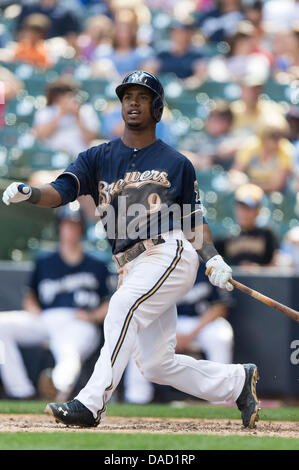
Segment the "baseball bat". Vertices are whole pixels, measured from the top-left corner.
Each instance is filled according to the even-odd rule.
[[[282,304],[269,297],[264,295],[257,291],[252,289],[245,285],[233,279],[232,278],[229,282],[236,288],[252,297],[281,312],[287,316],[298,322],[299,320],[299,313],[293,309]]]
[[[26,195],[30,192],[31,189],[29,185],[23,184],[19,184],[18,187],[18,191],[23,194]]]

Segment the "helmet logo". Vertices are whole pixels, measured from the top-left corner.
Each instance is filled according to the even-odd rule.
[[[133,74],[132,73],[131,80],[134,81],[138,81],[144,83],[148,82],[147,81],[147,77],[144,81],[143,78],[146,75],[142,72],[137,72]]]

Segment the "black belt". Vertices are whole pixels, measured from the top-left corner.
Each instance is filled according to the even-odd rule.
[[[166,241],[160,236],[158,236],[158,237],[154,239],[150,239],[136,243],[136,244],[129,248],[125,251],[121,253],[114,255],[113,258],[116,263],[120,268],[122,267],[127,263],[134,260],[136,258],[147,249],[153,246],[155,246],[163,243]]]

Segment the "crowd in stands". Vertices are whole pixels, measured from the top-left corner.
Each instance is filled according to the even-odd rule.
[[[0,162],[7,166],[10,159],[10,147],[27,148],[44,148],[53,152],[63,152],[71,160],[82,150],[93,144],[120,136],[123,130],[119,104],[114,95],[114,86],[130,71],[141,68],[158,75],[165,87],[166,107],[163,118],[157,128],[158,137],[175,146],[191,160],[198,174],[199,187],[203,190],[203,204],[207,203],[207,218],[216,231],[218,218],[227,221],[228,236],[244,231],[233,212],[232,200],[226,213],[213,207],[219,191],[233,192],[246,182],[258,186],[263,194],[263,202],[256,215],[258,224],[275,222],[281,230],[278,237],[282,242],[280,255],[298,270],[298,229],[299,202],[296,198],[299,180],[299,0],[140,0],[26,0],[19,2],[5,1],[0,3]],[[213,188],[201,184],[201,173],[219,176]],[[17,112],[20,106],[31,107],[29,120]],[[66,165],[57,163],[46,170],[56,170]],[[0,169],[2,177],[10,178],[9,170]],[[13,128],[18,135],[15,142],[11,136]],[[297,253],[295,262],[290,252]]]

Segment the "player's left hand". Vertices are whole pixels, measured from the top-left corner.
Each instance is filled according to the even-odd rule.
[[[229,281],[232,277],[232,269],[224,261],[221,255],[216,255],[208,260],[206,264],[206,274],[209,278],[212,285],[222,288],[226,288],[229,292],[233,290],[233,286]]]

